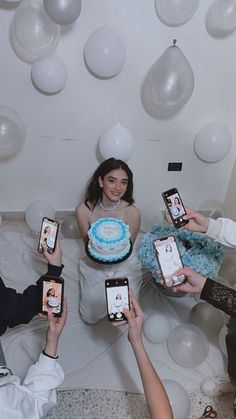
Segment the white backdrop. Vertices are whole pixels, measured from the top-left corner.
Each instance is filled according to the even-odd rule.
[[[9,42],[9,23],[18,4],[0,0],[0,105],[10,107],[19,113],[25,123],[27,132],[24,148],[14,159],[0,163],[0,211],[24,211],[31,202],[39,199],[51,202],[56,210],[67,211],[73,210],[82,197],[86,182],[101,160],[98,151],[98,138],[118,121],[128,129],[134,137],[134,149],[128,162],[134,173],[136,202],[141,208],[148,205],[154,211],[163,208],[161,191],[176,185],[185,200],[197,208],[204,201],[212,199],[224,202],[235,158],[236,138],[235,112],[236,106],[236,59],[235,48],[236,32],[227,37],[220,39],[211,37],[205,28],[205,18],[212,0],[202,1],[194,17],[183,25],[176,27],[165,26],[158,18],[155,12],[153,0],[96,0],[82,1],[82,12],[73,25],[64,28],[55,54],[62,59],[67,68],[68,78],[65,88],[59,93],[50,96],[38,92],[31,82],[31,65],[20,60],[15,54]],[[173,37],[191,65],[195,76],[195,87],[190,100],[180,112],[170,119],[154,119],[145,112],[140,99],[141,85],[150,67],[172,43]],[[111,79],[103,80],[96,78],[88,72],[83,59],[84,46],[90,35],[103,24],[107,24],[119,33],[126,47],[126,61],[120,73]],[[221,162],[210,164],[204,163],[197,158],[193,150],[193,141],[196,133],[211,121],[220,121],[228,128],[233,140],[231,151]],[[183,161],[183,170],[179,172],[167,172],[168,162]]]

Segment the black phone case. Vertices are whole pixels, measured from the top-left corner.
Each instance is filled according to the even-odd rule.
[[[175,188],[173,188],[169,190],[162,193],[162,197],[166,207],[171,219],[174,226],[177,229],[187,224],[189,220],[185,220],[182,214],[180,217],[176,218],[174,218],[171,211],[167,201],[168,197],[173,195],[177,193],[180,199],[185,212],[184,216],[186,214],[186,210],[183,204],[183,202],[177,189]]]
[[[126,316],[122,312],[122,317],[120,319],[110,318],[108,307],[108,300],[107,289],[116,287],[119,288],[119,286],[123,286],[121,285],[127,286],[129,293],[129,283],[128,278],[124,277],[126,278],[116,278],[106,279],[105,282],[105,289],[106,299],[107,317],[108,321],[113,322],[117,322],[127,320]],[[112,287],[108,287],[107,285],[107,281],[112,282],[114,281],[114,284]],[[129,308],[130,310],[130,302],[129,295],[128,293]],[[125,284],[124,285],[123,280],[127,280],[127,284]],[[116,281],[117,283],[116,285],[115,283]]]

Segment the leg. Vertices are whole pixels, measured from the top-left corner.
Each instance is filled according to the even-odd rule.
[[[105,286],[105,276],[103,270],[99,269],[94,263],[94,265],[90,263],[85,260],[81,260],[80,265],[80,313],[83,320],[87,323],[91,324],[95,323],[100,319],[105,317],[106,313]]]

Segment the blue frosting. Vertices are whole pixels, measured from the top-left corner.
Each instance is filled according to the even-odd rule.
[[[110,262],[115,261],[122,259],[130,252],[131,248],[129,227],[121,220],[113,218],[102,218],[93,223],[92,223],[91,227],[88,232],[89,240],[88,244],[88,248],[89,254],[98,260],[102,261],[106,261]],[[117,234],[115,238],[106,237],[105,235],[103,236],[101,231],[102,227],[108,223],[112,224],[116,227],[118,227]],[[116,247],[116,245],[122,244],[123,242],[125,247],[121,250],[114,254],[106,254],[106,250],[112,249]],[[92,247],[94,245],[104,250],[104,254],[100,253],[96,249]]]
[[[110,245],[119,243],[128,238],[129,238],[127,234],[127,227],[125,223],[121,220],[116,219],[112,218],[103,218],[105,219],[100,219],[91,225],[91,228],[89,232],[89,236],[92,235],[93,239],[102,244],[108,244]],[[103,224],[108,224],[106,223],[110,222],[119,227],[119,233],[118,237],[114,239],[102,237],[98,232],[98,231]]]
[[[170,225],[156,225],[151,228],[150,232],[146,233],[140,240],[138,244],[138,248],[139,258],[143,267],[148,269],[151,273],[156,282],[159,282],[161,278],[156,272],[159,268],[153,244],[153,240],[171,235],[176,237],[178,241],[178,245],[184,266],[190,267],[204,276],[212,277],[212,278],[217,276],[219,271],[220,265],[222,262],[225,248],[220,244],[211,239],[202,233],[193,232],[188,230],[178,230],[174,227]]]

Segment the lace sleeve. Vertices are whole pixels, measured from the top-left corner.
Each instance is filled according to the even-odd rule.
[[[228,314],[233,317],[236,317],[236,291],[221,284],[211,279],[207,278],[201,294],[201,299],[202,299]]]

